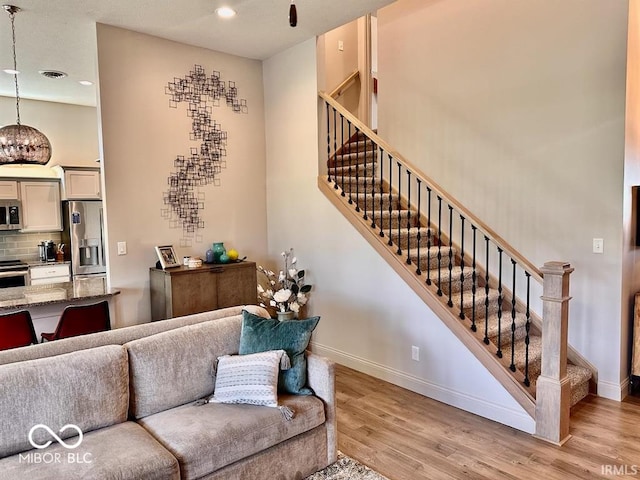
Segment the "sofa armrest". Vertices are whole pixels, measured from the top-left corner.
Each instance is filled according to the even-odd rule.
[[[314,391],[315,395],[323,401],[325,405],[325,410],[327,433],[327,446],[328,464],[334,463],[337,458],[337,431],[336,408],[335,381],[335,363],[329,359],[307,351],[307,382],[309,387]]]

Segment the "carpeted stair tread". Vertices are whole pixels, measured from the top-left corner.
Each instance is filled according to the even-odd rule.
[[[443,271],[447,270],[450,260],[456,261],[455,260],[456,249],[449,247],[433,247],[429,248],[420,248],[420,270],[427,271],[429,267],[432,267],[438,265],[438,254],[439,252],[441,257],[439,261]],[[401,256],[404,258],[410,257],[411,261],[411,265],[418,266],[418,249],[402,250]]]
[[[539,376],[541,366],[542,344],[542,338],[537,335],[530,335],[528,356],[529,362],[529,368],[528,372],[530,378]],[[526,345],[524,340],[516,341],[514,352],[514,363],[517,369],[524,374],[525,369],[526,351]],[[507,338],[501,338],[501,348],[504,358],[510,364],[512,348],[510,334]]]
[[[592,372],[587,368],[572,364],[567,364],[567,377],[569,378],[571,387],[571,394],[570,405],[573,406],[589,394],[589,383],[592,377]],[[531,381],[531,389],[535,392],[539,375],[536,375]]]
[[[477,290],[474,298],[472,291],[465,291],[462,296],[462,303],[464,306],[463,310],[464,310],[466,316],[471,316],[472,308],[475,302],[476,310],[476,319],[484,317],[487,312],[485,306],[485,300],[487,296],[484,288]],[[498,308],[499,291],[490,288],[488,296],[489,302],[488,315],[491,315],[497,312]],[[454,309],[459,312],[460,306],[460,299],[461,295],[452,295],[452,301],[454,304]],[[432,282],[437,283],[437,273],[436,278],[432,277]]]
[[[342,179],[342,177],[348,178],[349,177],[356,177],[356,173],[360,177],[374,178],[374,174],[376,166],[375,163],[368,163],[366,164],[359,164],[350,166],[346,165],[344,166],[330,167],[328,171],[328,175],[332,177],[336,177],[338,181]]]
[[[361,151],[359,152],[353,152],[338,154],[333,157],[329,160],[328,165],[331,169],[335,166],[351,165],[369,163],[375,162],[378,154],[374,151]]]
[[[516,326],[515,335],[516,341],[524,339],[526,335],[526,330],[525,326],[527,321],[526,314],[517,311],[515,320]],[[511,339],[511,329],[512,323],[511,312],[503,313],[500,323],[501,338],[506,338]],[[489,316],[487,332],[487,336],[491,339],[498,337],[498,321],[497,312]],[[485,318],[477,318],[475,323],[478,331],[484,334],[485,330]],[[469,314],[469,321],[473,320]]]
[[[441,276],[442,284],[443,282],[442,288],[445,292],[449,293],[449,278],[451,275],[451,289],[452,293],[459,293],[462,286],[466,290],[471,290],[472,286],[472,278],[473,272],[471,268],[467,266],[463,269],[459,266],[454,266],[451,270],[451,274],[448,268],[443,269]],[[430,277],[437,277],[437,268],[432,270]],[[464,274],[464,282],[461,282],[461,274]],[[430,266],[434,268],[434,265]],[[479,287],[477,287],[478,292]]]
[[[404,228],[399,231],[392,231],[391,236],[393,243],[399,246],[403,249],[406,249],[408,245],[411,248],[417,248],[418,242],[418,233],[420,233],[420,243],[421,249],[427,247],[429,242],[429,236],[433,232],[427,227],[417,227]],[[431,245],[434,244],[433,238],[431,238]]]
[[[377,150],[378,146],[369,140],[365,141],[363,140],[355,141],[356,140],[344,144],[338,151],[338,155],[343,153],[347,153],[357,151],[364,151]]]
[[[376,223],[382,226],[383,230],[386,229],[388,230],[391,223],[392,231],[397,230],[399,224],[401,229],[406,227],[407,223],[409,223],[417,221],[414,213],[407,210],[392,210],[391,212],[387,211],[383,211],[381,216],[377,211],[376,219]],[[388,234],[388,231],[383,233]]]
[[[399,201],[398,194],[392,194],[391,196],[387,193],[379,193],[369,194],[360,193],[357,195],[352,195],[352,199],[357,202],[360,207],[364,208],[366,201],[367,210],[370,211],[375,210],[376,216],[380,216],[381,200],[382,200],[382,212],[388,212],[389,206],[391,204],[392,209],[397,209]]]

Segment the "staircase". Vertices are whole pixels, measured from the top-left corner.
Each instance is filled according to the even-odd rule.
[[[363,234],[443,320],[447,319],[451,328],[535,419],[537,382],[543,367],[542,318],[533,311],[531,281],[543,282],[543,273],[512,249],[505,247],[505,242],[453,200],[448,198],[439,187],[420,174],[378,137],[337,104],[321,94],[327,110],[327,175],[319,179],[320,188]],[[573,406],[595,389],[595,369],[575,351],[568,346],[566,376],[570,383],[569,405]]]

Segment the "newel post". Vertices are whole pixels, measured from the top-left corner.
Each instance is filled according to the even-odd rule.
[[[570,275],[574,270],[568,263],[558,262],[547,262],[541,269],[544,276],[543,285],[543,297],[542,354],[541,374],[537,380],[536,395],[536,429],[535,436],[552,443],[560,445],[570,438],[569,431],[569,423],[571,388],[570,381],[566,374],[568,333],[569,291]]]

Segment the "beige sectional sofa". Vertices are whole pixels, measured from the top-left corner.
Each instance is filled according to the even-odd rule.
[[[214,388],[213,362],[218,356],[238,353],[242,322],[241,306],[1,352],[0,353],[0,478],[31,479],[301,479],[336,460],[334,372],[331,361],[308,353],[308,385],[316,394],[311,396],[279,395],[278,402],[296,412],[292,420],[286,420],[278,408],[210,403],[199,406],[196,401],[211,394]],[[247,307],[255,314],[267,314],[258,307]]]

